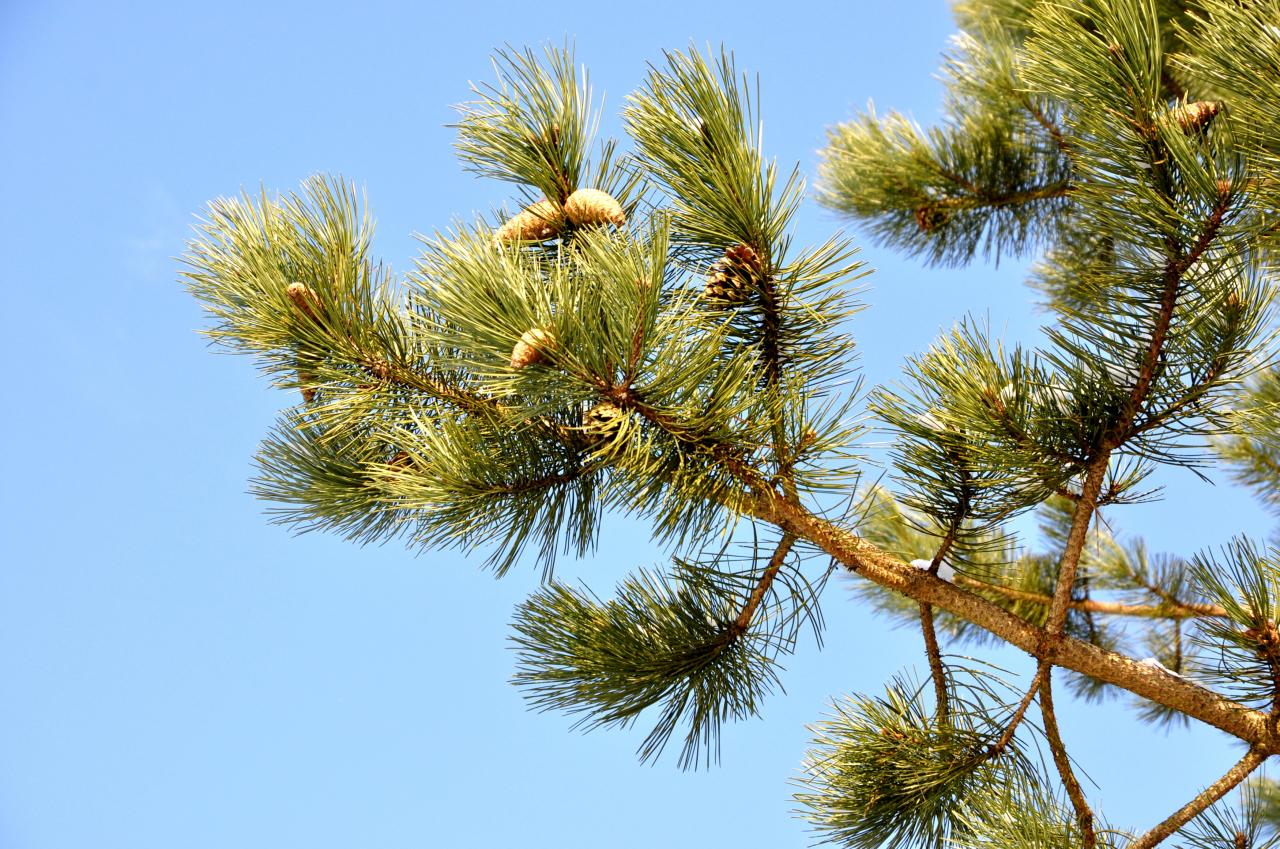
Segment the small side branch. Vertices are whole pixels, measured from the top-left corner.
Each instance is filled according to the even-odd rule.
[[[1074,810],[1080,829],[1083,849],[1096,849],[1096,839],[1093,814],[1071,766],[1069,757],[1057,723],[1052,694],[1052,667],[1042,666],[1044,674],[1039,677],[1040,706],[1046,735],[1055,765],[1061,777]],[[1128,849],[1136,849],[1135,845]]]
[[[1072,186],[1066,182],[1055,183],[1019,191],[1002,193],[989,191],[954,173],[946,171],[939,171],[939,175],[960,186],[969,195],[965,196],[949,196],[931,200],[930,205],[936,209],[960,210],[979,209],[995,209],[1040,201],[1067,197],[1072,192]]]
[[[1025,91],[1018,90],[1024,106],[1034,119],[1050,136],[1061,153],[1070,158],[1073,151],[1071,145],[1066,139],[1061,129],[1034,101]]]
[[[1070,609],[1099,614],[1151,618],[1164,618],[1177,620],[1195,618],[1227,618],[1227,613],[1221,606],[1209,604],[1185,602],[1171,596],[1162,596],[1166,603],[1154,605],[1129,604],[1090,599],[1074,599],[1069,602]],[[980,592],[990,592],[1013,600],[1048,606],[1054,601],[1051,596],[986,582],[964,575],[957,575],[953,583]]]
[[[733,637],[739,636],[747,631],[754,615],[781,568],[792,548],[796,539],[794,534],[784,533],[764,572],[735,621],[729,629]]]
[[[1252,748],[1228,772],[1168,818],[1129,845],[1126,849],[1150,849],[1163,841],[1238,785],[1266,760],[1267,755],[1260,753],[1256,748]]]
[[[1031,702],[1035,696],[1042,681],[1048,672],[1049,668],[1047,664],[1042,663],[1038,665],[1036,673],[1028,689],[998,741],[990,747],[989,753],[992,757],[997,756],[1010,744],[1018,727],[1022,721]]]
[[[1047,617],[1046,629],[1051,638],[1061,635],[1069,608],[1080,556],[1086,542],[1088,530],[1094,513],[1108,465],[1109,452],[1103,451],[1088,466],[1073,520],[1059,566],[1059,572],[1054,594]]]
[[[940,723],[948,722],[950,711],[945,667],[942,661],[936,631],[932,606],[922,600],[919,604],[922,632],[935,691],[936,715]],[[942,563],[955,543],[961,524],[966,513],[969,498],[967,481],[966,482],[960,508],[930,564],[927,571],[931,574],[936,575]]]
[[[939,723],[945,723],[949,720],[950,710],[945,668],[941,659],[941,655],[936,633],[932,605],[920,601],[919,606],[923,636],[935,692],[936,714]]]

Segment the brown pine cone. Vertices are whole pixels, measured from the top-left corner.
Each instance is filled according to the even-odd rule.
[[[494,239],[497,243],[537,241],[546,241],[559,235],[564,223],[563,212],[548,200],[541,200],[531,205],[510,219],[495,232]]]
[[[596,189],[579,189],[570,195],[564,204],[564,212],[569,221],[576,226],[611,224],[621,228],[626,223],[626,216],[619,202],[606,192]]]
[[[917,208],[914,212],[915,219],[921,231],[927,233],[933,232],[946,224],[950,217],[950,213],[945,209],[934,204],[930,203]]]
[[[515,344],[512,350],[510,364],[513,369],[522,369],[528,366],[536,364],[544,360],[547,354],[555,350],[557,344],[554,336],[549,329],[541,328],[536,328],[525,332]]]
[[[733,305],[745,303],[764,277],[763,260],[753,248],[745,244],[739,244],[727,248],[722,258],[712,265],[703,293],[704,298],[715,303]]]
[[[300,282],[292,282],[285,289],[286,294],[296,309],[312,321],[319,323],[323,312],[322,304],[317,293],[305,284]]]
[[[1184,132],[1190,135],[1205,129],[1219,112],[1221,108],[1221,103],[1209,101],[1197,101],[1183,104],[1173,109],[1171,113],[1175,120]]]

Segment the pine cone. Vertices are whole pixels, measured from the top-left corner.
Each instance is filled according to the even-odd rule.
[[[311,383],[317,379],[315,375],[305,370],[299,369],[297,375],[301,393],[305,403],[309,404],[315,401],[318,395],[317,390]]]
[[[611,224],[621,228],[625,223],[626,217],[620,203],[606,192],[596,189],[579,189],[570,195],[564,204],[564,212],[569,221],[576,226]]]
[[[921,231],[927,233],[933,232],[946,224],[950,217],[950,213],[945,209],[930,203],[917,208],[914,212],[916,221]]]
[[[495,243],[538,241],[545,241],[556,237],[562,228],[564,220],[562,211],[548,200],[541,200],[531,205],[510,219],[497,230],[494,236]]]
[[[610,401],[602,401],[584,412],[582,422],[582,429],[591,439],[590,448],[595,449],[602,448],[613,442],[621,431],[622,425],[627,413]]]
[[[541,133],[528,132],[526,136],[529,146],[535,150],[548,146],[552,148],[559,148],[561,135],[559,125],[554,124]]]
[[[548,353],[555,350],[557,344],[554,336],[551,331],[543,328],[535,328],[524,333],[513,347],[510,362],[511,367],[518,370],[543,361]]]
[[[1209,101],[1198,101],[1181,105],[1173,109],[1171,113],[1175,120],[1184,132],[1189,135],[1199,132],[1207,128],[1209,124],[1221,109],[1221,103]]]
[[[366,357],[361,360],[361,364],[367,373],[380,380],[386,380],[390,379],[393,373],[392,366],[388,361],[381,357],[376,355]]]
[[[286,294],[296,309],[312,321],[319,323],[323,312],[323,308],[318,295],[309,287],[305,284],[300,282],[292,282],[286,288]]]
[[[722,258],[713,264],[702,295],[709,301],[727,304],[742,304],[748,300],[764,276],[763,261],[757,252],[747,244],[740,244],[727,248]]]

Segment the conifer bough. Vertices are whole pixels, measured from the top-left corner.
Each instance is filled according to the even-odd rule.
[[[756,715],[805,629],[821,635],[820,594],[833,568],[844,567],[865,603],[920,627],[928,673],[838,703],[817,726],[797,799],[820,840],[850,847],[1152,847],[1172,837],[1190,847],[1275,847],[1276,786],[1251,776],[1280,746],[1280,552],[1240,537],[1218,550],[1156,557],[1139,541],[1121,545],[1097,520],[1098,512],[1155,496],[1142,483],[1156,466],[1226,462],[1272,506],[1280,489],[1280,394],[1271,327],[1280,188],[1280,1],[964,0],[947,66],[947,121],[926,131],[897,114],[864,115],[833,129],[821,163],[819,199],[883,242],[942,264],[1041,251],[1032,275],[1051,320],[1038,347],[1008,349],[966,320],[907,363],[901,383],[872,391],[865,408],[894,437],[892,486],[860,485],[861,400],[850,377],[850,284],[863,273],[847,238],[796,251],[789,233],[804,188],[796,170],[782,175],[760,148],[758,103],[728,54],[668,53],[623,108],[630,149],[596,140],[591,90],[568,50],[499,53],[498,79],[461,108],[457,147],[466,168],[517,185],[521,211],[428,237],[414,273],[398,282],[369,257],[370,221],[344,182],[314,177],[302,195],[215,200],[189,249],[185,280],[214,316],[213,338],[248,354],[307,403],[287,410],[259,453],[257,490],[289,525],[333,529],[359,541],[401,536],[415,545],[484,549],[500,574],[530,551],[547,579],[516,612],[517,682],[535,708],[568,711],[588,727],[654,722],[639,754],[652,759],[678,734],[682,767],[712,762],[723,722]],[[1052,708],[1059,684],[1082,696],[1131,696],[1140,722],[1204,722],[1245,743],[1245,755],[1223,776],[1187,776],[1189,802],[1160,823],[1130,830],[1103,821],[1078,779]],[[667,569],[639,569],[606,599],[551,577],[556,554],[594,552],[605,511],[647,517],[672,559]],[[942,649],[966,641],[1010,643],[1034,659],[1024,679]],[[1042,546],[1020,546],[1007,523],[1031,509],[1041,514]]]

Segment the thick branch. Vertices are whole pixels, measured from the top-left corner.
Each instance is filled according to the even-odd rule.
[[[1239,784],[1260,765],[1266,760],[1267,755],[1259,752],[1257,748],[1252,748],[1226,774],[1165,820],[1129,845],[1126,849],[1150,849],[1163,841]]]
[[[914,568],[866,540],[770,493],[758,495],[753,511],[757,518],[773,523],[818,546],[846,568],[886,588],[953,613],[1038,658],[1116,686],[1205,723],[1252,744],[1267,753],[1280,752],[1280,737],[1267,716],[1182,678],[1065,635],[1047,642],[1044,631],[981,597]]]

